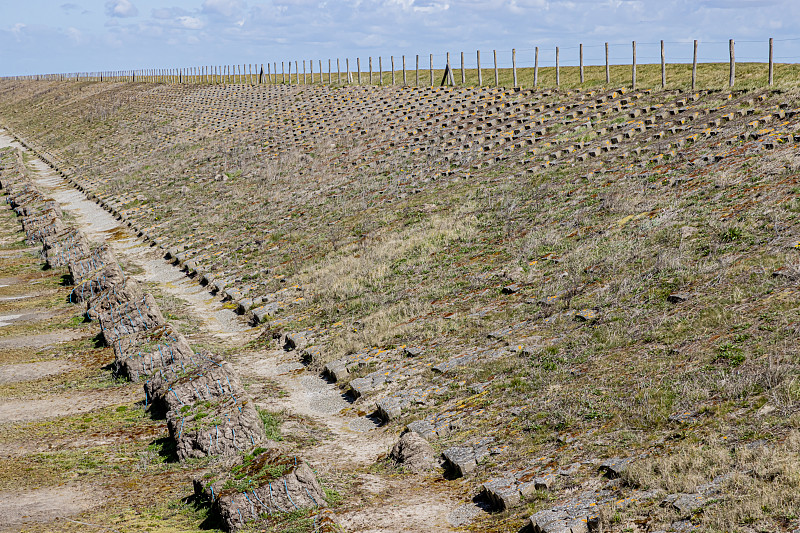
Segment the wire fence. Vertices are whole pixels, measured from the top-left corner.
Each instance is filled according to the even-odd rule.
[[[749,81],[771,85],[775,84],[776,60],[786,77],[794,80],[800,77],[796,67],[800,56],[775,55],[775,50],[795,50],[792,46],[781,47],[781,43],[800,40],[796,38],[776,39],[765,40],[719,41],[665,41],[591,44],[548,48],[533,47],[507,50],[478,50],[470,52],[389,56],[272,61],[259,64],[208,65],[174,68],[159,68],[90,72],[57,73],[4,77],[5,80],[121,82],[135,82],[173,84],[265,84],[302,85],[315,84],[346,85],[463,85],[528,87],[595,84],[630,83],[635,89],[639,81],[658,86],[666,88],[668,83],[698,87],[698,69],[701,77],[709,78],[707,65],[716,65],[713,80],[705,79],[706,83],[720,84],[720,58],[726,57],[728,65],[727,85],[733,87],[736,82],[737,61]]]

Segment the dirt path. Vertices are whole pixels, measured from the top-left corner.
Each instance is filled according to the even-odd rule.
[[[7,532],[19,532],[21,527],[28,523],[41,522],[49,522],[77,515],[84,511],[100,505],[104,500],[102,492],[91,489],[85,486],[68,486],[22,491],[11,494],[4,493],[0,507],[0,531]]]
[[[375,533],[401,531],[453,531],[446,518],[460,505],[461,501],[442,490],[432,490],[430,480],[363,473],[378,457],[391,449],[397,435],[385,432],[371,418],[341,413],[351,405],[337,387],[315,374],[307,372],[294,355],[277,350],[265,352],[242,352],[231,361],[243,379],[256,378],[273,380],[287,395],[283,397],[270,396],[256,399],[258,405],[273,411],[284,410],[322,425],[328,437],[304,452],[305,457],[319,473],[357,471],[349,498],[360,501],[359,505],[349,505],[339,518],[346,531]],[[78,226],[94,242],[108,242],[119,260],[138,266],[142,273],[130,275],[139,281],[157,284],[164,292],[184,301],[202,324],[205,333],[229,345],[242,346],[261,332],[258,328],[250,328],[242,319],[178,269],[165,261],[159,250],[141,242],[131,234],[111,215],[71,186],[37,158],[29,165],[36,171],[32,178],[40,189],[60,203],[63,211],[75,217]],[[43,399],[32,403],[10,404],[0,410],[0,421],[22,420],[31,409],[62,409],[55,400]],[[13,139],[0,129],[0,147],[14,144]],[[98,407],[103,399],[96,398],[93,406]]]

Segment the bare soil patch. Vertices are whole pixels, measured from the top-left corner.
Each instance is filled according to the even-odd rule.
[[[4,502],[0,509],[0,530],[5,532],[20,531],[20,527],[26,524],[51,522],[61,519],[74,516],[89,509],[99,506],[104,500],[104,494],[95,488],[81,485],[68,485],[64,486],[17,492],[0,492],[0,499]]]

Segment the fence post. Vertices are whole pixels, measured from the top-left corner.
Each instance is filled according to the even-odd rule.
[[[419,87],[419,54],[417,54],[416,57],[416,73],[415,86]]]
[[[632,41],[632,90],[636,91],[636,41]]]
[[[313,61],[311,58],[309,61],[310,78],[310,82],[313,86],[314,82]]]
[[[693,48],[693,60],[692,75],[691,86],[693,92],[696,86],[697,63],[698,41],[694,39]]]
[[[341,59],[337,58],[337,76],[338,80],[337,83],[341,84],[341,77],[340,60]]]
[[[382,59],[380,55],[379,58],[378,64],[379,68],[379,85],[382,85]]]
[[[539,59],[539,46],[535,47],[535,52],[534,75],[534,79],[533,84],[535,89],[538,85],[538,81]]]
[[[286,83],[285,74],[285,62],[282,62],[282,84],[284,84]]]
[[[392,55],[391,57],[391,67],[392,73],[391,77],[392,81],[392,85],[394,85],[396,84],[395,75],[395,70],[394,59]]]
[[[497,60],[497,54],[496,50],[493,50],[494,64],[494,66],[495,87],[499,87],[499,76]]]
[[[580,76],[580,80],[581,86],[584,82],[584,71],[583,50],[583,45],[581,42],[579,45],[579,54]]]
[[[330,86],[332,83],[332,61],[329,57],[328,63],[329,71],[329,77],[328,82]],[[337,70],[338,68],[338,58],[337,60]]]
[[[517,87],[518,85],[517,75],[516,60],[516,53],[515,49],[512,49],[512,60],[513,82],[513,87]]]
[[[460,53],[461,57],[461,83],[463,87],[466,84],[465,75],[465,68],[464,53],[463,51]]]
[[[774,68],[773,59],[773,38],[769,38],[769,66],[768,79],[768,83],[771,87],[773,84],[773,66]]]
[[[322,60],[320,59],[318,60],[319,64],[319,80],[320,85],[323,85],[324,84],[323,73],[323,67]]]
[[[407,80],[407,76],[405,59],[405,55],[402,55],[401,60],[402,58],[402,62],[403,82],[403,87],[405,87],[408,85]]]
[[[482,79],[482,75],[480,57],[480,50],[477,50],[477,60],[478,80],[478,86],[482,86],[483,81]]]
[[[370,55],[368,59],[369,73],[369,82],[371,86],[373,83],[372,61],[372,57]]]
[[[734,87],[735,79],[735,61],[734,44],[734,40],[730,38],[729,42],[730,60],[730,74],[729,85],[731,88]]]
[[[606,80],[606,84],[610,84],[610,76],[609,53],[609,44],[607,41],[605,44],[605,68]]]
[[[433,55],[432,52],[429,56],[429,62],[430,82],[430,86],[434,86],[434,80],[433,59]]]
[[[556,75],[556,83],[557,87],[560,86],[560,75],[559,54],[559,47],[556,47],[555,52]]]
[[[661,71],[662,85],[662,89],[666,89],[666,85],[665,52],[664,41],[662,40],[660,41],[661,51]]]
[[[361,73],[360,62],[360,58],[361,57],[357,58],[357,74],[358,84],[360,85],[362,84]]]

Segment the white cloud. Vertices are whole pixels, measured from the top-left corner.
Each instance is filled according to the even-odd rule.
[[[26,27],[27,26],[23,23],[19,23],[19,22],[12,26],[11,31],[15,36],[15,37],[19,38],[21,36],[22,32]]]
[[[106,15],[110,17],[115,17],[124,18],[133,17],[138,15],[138,9],[128,0],[109,0],[105,3]]]
[[[83,35],[81,31],[74,27],[70,27],[66,29],[67,36],[76,44],[81,44],[83,41]]]
[[[227,18],[233,18],[239,15],[246,6],[241,0],[205,0],[202,5],[202,10],[204,13],[221,16]]]
[[[200,18],[191,16],[181,16],[176,19],[182,27],[187,29],[196,30],[202,29],[205,25],[203,21]]]

